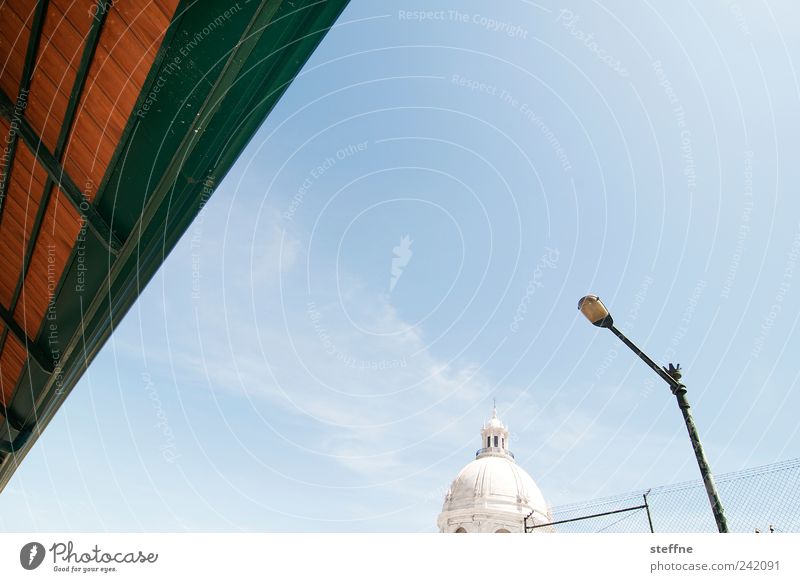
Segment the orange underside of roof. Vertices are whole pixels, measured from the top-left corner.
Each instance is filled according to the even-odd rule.
[[[89,0],[50,0],[44,17],[29,79],[24,76],[37,4],[28,0],[7,0],[0,5],[0,89],[15,103],[14,118],[24,119],[41,139],[41,147],[54,156],[88,199],[92,201],[104,176],[178,4],[178,0],[128,0],[113,3],[106,16],[71,121],[66,118],[96,11],[96,2]],[[7,185],[5,197],[0,203],[0,304],[30,339],[42,333],[49,304],[78,239],[81,226],[79,215],[70,199],[50,181],[40,152],[33,151],[19,138],[16,123],[0,118],[1,169]],[[4,407],[13,395],[27,355],[25,346],[4,325],[0,341],[0,394]],[[40,225],[33,241],[37,216],[45,199]],[[59,137],[64,131],[66,136],[59,151]]]

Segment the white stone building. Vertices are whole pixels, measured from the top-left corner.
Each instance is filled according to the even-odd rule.
[[[441,533],[500,533],[523,532],[526,516],[528,525],[547,523],[551,521],[544,497],[533,479],[518,465],[509,449],[509,432],[497,416],[495,407],[490,420],[481,429],[481,447],[476,454],[476,458],[461,470],[447,491],[442,511],[436,522]],[[542,528],[536,531],[542,531],[551,528]]]

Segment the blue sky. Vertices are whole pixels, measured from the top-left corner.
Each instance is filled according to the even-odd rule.
[[[679,413],[669,390],[610,334],[589,325],[576,310],[577,299],[591,291],[603,297],[621,329],[660,362],[679,362],[712,468],[717,474],[795,457],[798,450],[797,298],[800,291],[800,202],[796,197],[800,90],[792,55],[798,54],[797,9],[791,2],[638,3],[623,9],[595,2],[412,2],[389,5],[353,0],[74,391],[0,497],[0,529],[10,530],[432,531],[448,483],[479,447],[479,430],[496,397],[499,413],[512,431],[512,449],[553,506],[699,477]]]

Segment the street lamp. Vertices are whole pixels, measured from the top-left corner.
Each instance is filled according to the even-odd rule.
[[[719,533],[728,533],[728,527],[722,504],[719,498],[713,478],[705,456],[699,436],[691,414],[690,408],[686,395],[686,387],[680,381],[682,375],[679,365],[674,366],[670,363],[668,368],[661,368],[613,325],[613,319],[600,298],[594,295],[587,295],[578,301],[578,308],[591,323],[596,326],[609,329],[653,370],[670,385],[671,391],[675,395],[686,425],[718,529]]]

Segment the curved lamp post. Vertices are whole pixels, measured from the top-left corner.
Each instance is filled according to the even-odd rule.
[[[610,330],[664,380],[669,384],[672,392],[676,397],[677,401],[685,422],[712,509],[719,533],[727,533],[728,529],[723,507],[719,498],[713,478],[705,456],[699,436],[691,414],[690,408],[686,395],[686,386],[680,382],[681,376],[680,365],[674,366],[670,363],[668,368],[661,368],[613,325],[613,319],[601,300],[596,295],[587,295],[578,301],[578,308],[593,325]]]

